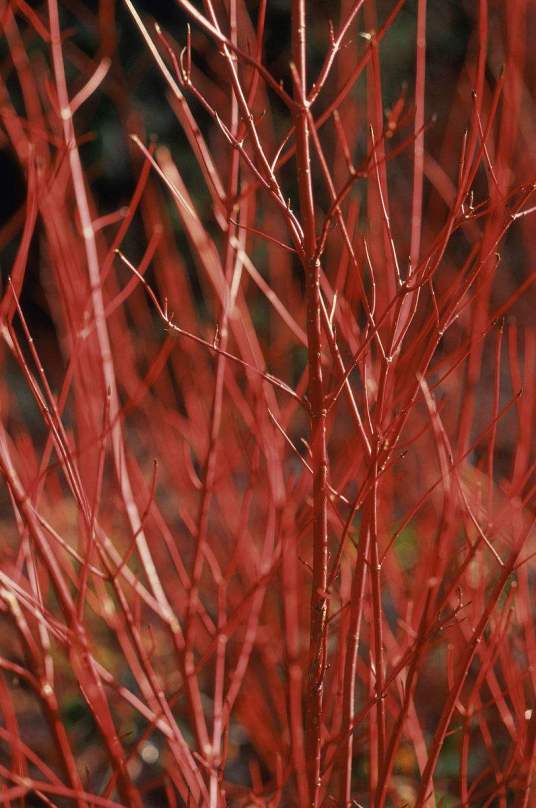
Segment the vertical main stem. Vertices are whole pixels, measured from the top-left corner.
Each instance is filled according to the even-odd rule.
[[[318,805],[320,780],[322,711],[326,658],[327,600],[327,461],[325,396],[321,362],[322,342],[320,282],[320,262],[316,254],[317,247],[315,213],[310,161],[310,136],[307,109],[306,68],[306,24],[304,0],[292,0],[292,34],[296,109],[295,118],[299,201],[304,236],[302,260],[306,279],[310,428],[313,474],[313,572],[310,621],[309,668],[306,683],[306,751],[308,763],[309,803],[314,808]]]
[[[308,268],[307,287],[307,315],[310,414],[310,426],[313,473],[313,572],[311,601],[306,733],[306,747],[310,768],[311,805],[315,808],[320,774],[322,709],[324,681],[326,663],[325,648],[327,621],[327,599],[326,595],[327,579],[327,470],[326,415],[321,365],[319,282],[319,267],[313,262]]]

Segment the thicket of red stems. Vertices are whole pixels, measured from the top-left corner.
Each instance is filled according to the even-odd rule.
[[[321,4],[289,1],[285,29],[272,30],[270,2],[177,0],[174,31],[156,25],[128,1],[26,3],[2,2],[1,145],[17,159],[25,184],[25,202],[0,230],[5,275],[0,308],[2,532],[0,556],[0,803],[8,805],[144,806],[488,806],[526,808],[534,804],[536,645],[534,578],[536,344],[533,260],[536,165],[534,30],[534,0],[468,3],[471,25],[466,52],[452,83],[433,90],[446,101],[435,120],[429,92],[434,53],[426,34],[438,4],[348,0],[328,10]],[[115,105],[136,183],[126,206],[111,210],[95,192],[102,157],[90,147],[98,98]],[[118,32],[129,28],[139,47],[134,63],[155,76],[176,120],[177,142],[158,141],[133,100],[133,79],[119,58]],[[395,66],[401,14],[409,24],[412,68],[407,82],[381,70],[387,55]],[[26,285],[39,283],[52,334],[24,311]],[[83,28],[99,38],[91,55],[76,40]]]

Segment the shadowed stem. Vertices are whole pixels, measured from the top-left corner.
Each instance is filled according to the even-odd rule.
[[[309,769],[309,802],[313,808],[318,805],[320,780],[322,712],[326,660],[327,602],[327,474],[326,415],[324,386],[321,363],[322,349],[322,331],[320,285],[320,262],[316,255],[316,228],[310,157],[310,139],[306,82],[306,24],[304,0],[293,0],[292,19],[294,93],[298,108],[295,114],[296,140],[296,153],[300,209],[304,236],[303,265],[306,281],[310,426],[313,478],[313,573],[310,614],[309,667],[306,683],[306,751]]]

